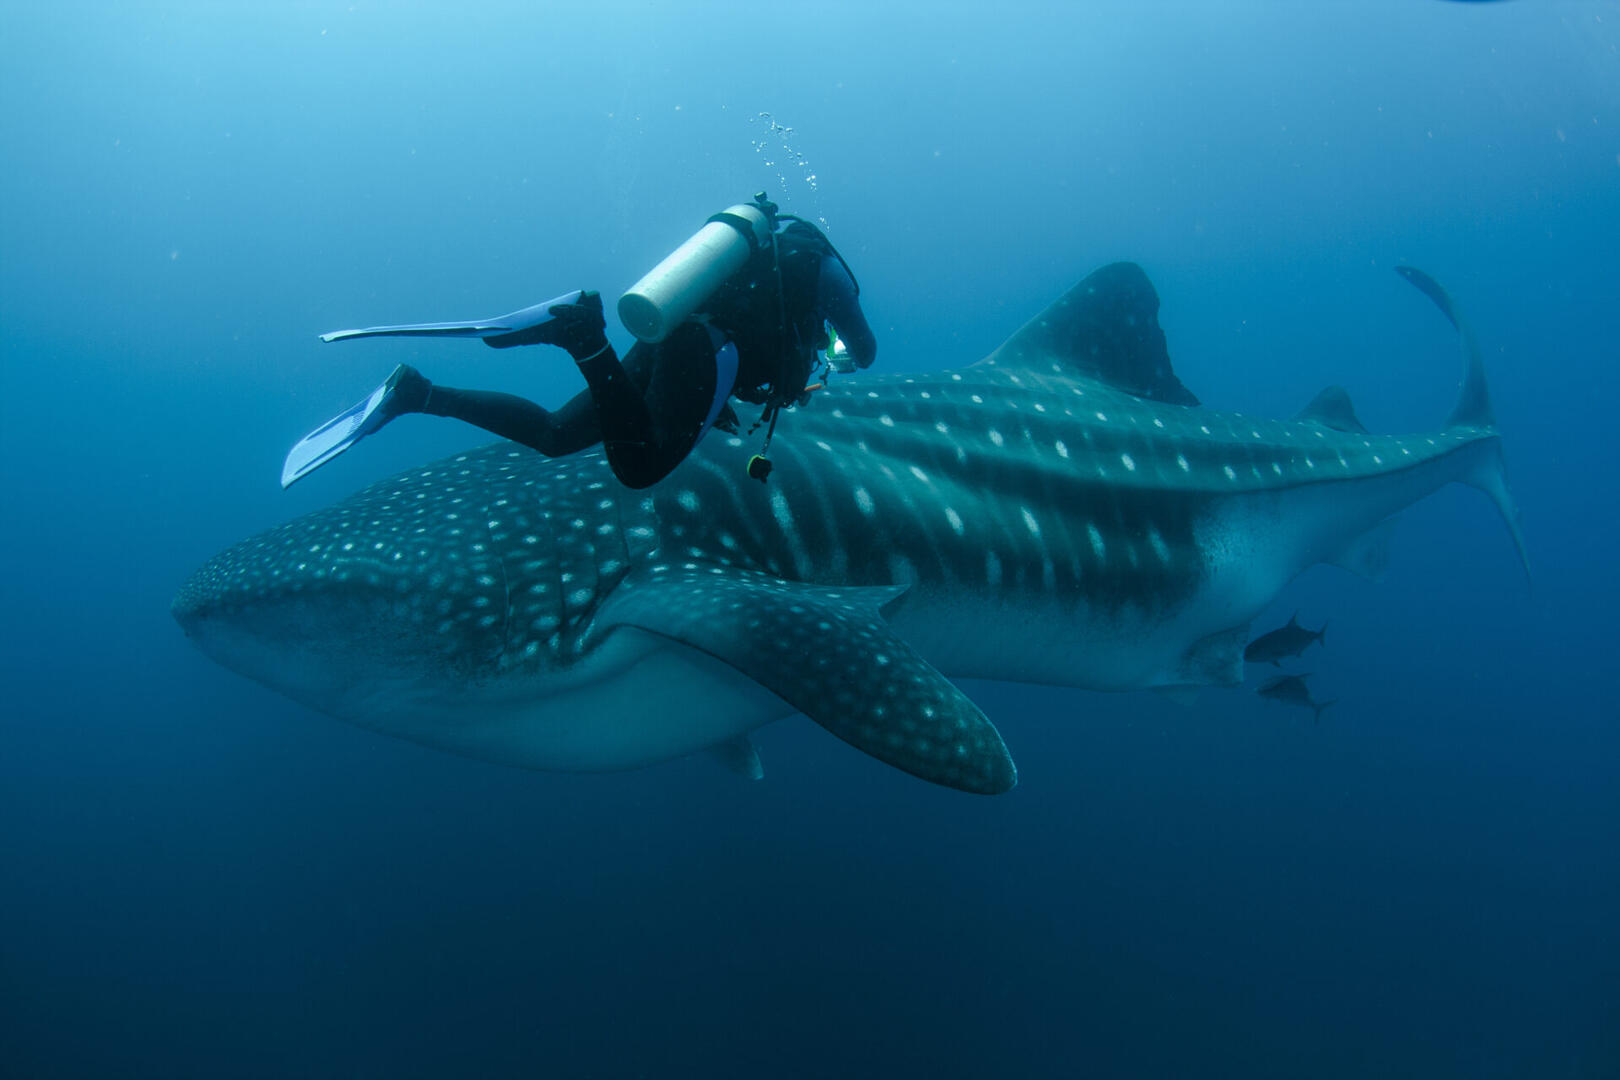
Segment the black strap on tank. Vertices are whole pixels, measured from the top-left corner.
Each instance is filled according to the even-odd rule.
[[[765,483],[774,467],[767,456],[781,408],[798,400],[803,392],[802,386],[794,388],[790,396],[783,384],[785,349],[779,352],[771,392],[767,395],[760,417],[750,429],[750,434],[764,423],[769,425],[760,451],[749,459],[746,468],[750,477]],[[776,296],[778,311],[778,325],[782,334],[791,334],[794,348],[801,347],[797,324],[789,325],[786,318],[785,303],[785,285],[782,274],[778,234],[773,228],[769,252],[771,259],[770,273],[776,283]]]
[[[723,223],[729,225],[742,235],[749,247],[751,254],[757,255],[763,250],[757,236],[753,224],[740,216],[726,211],[721,211],[707,218],[708,223]],[[769,228],[769,217],[766,222]]]

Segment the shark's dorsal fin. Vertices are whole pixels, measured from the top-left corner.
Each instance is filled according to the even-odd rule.
[[[1337,385],[1324,388],[1295,418],[1300,420],[1315,421],[1335,430],[1349,433],[1366,434],[1367,430],[1355,414],[1348,391]]]
[[[1156,319],[1161,301],[1144,271],[1135,263],[1119,262],[1099,268],[1029,322],[982,362],[994,367],[1025,367],[1044,372],[1054,367],[1087,377],[1136,396],[1176,405],[1200,404],[1174,373],[1167,350],[1165,336]]]
[[[1001,793],[1016,785],[1016,769],[997,730],[975,704],[884,624],[879,609],[905,591],[892,588],[831,588],[800,584],[745,571],[693,568],[650,573],[626,579],[598,617],[603,626],[631,626],[681,642],[731,666],[848,743],[889,764],[934,783],[980,794]]]

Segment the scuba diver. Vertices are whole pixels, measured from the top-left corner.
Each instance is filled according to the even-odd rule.
[[[876,355],[876,340],[858,303],[859,288],[846,262],[818,228],[796,216],[782,213],[763,194],[719,213],[619,299],[619,320],[639,339],[621,363],[606,337],[602,300],[596,291],[575,291],[494,319],[455,323],[424,323],[323,333],[324,342],[382,336],[473,337],[496,349],[541,343],[561,347],[575,359],[588,388],[554,411],[512,394],[439,386],[403,363],[368,397],[301,440],[286,458],[281,483],[286,488],[401,414],[414,413],[453,417],[551,456],[570,454],[601,442],[616,477],[629,488],[650,487],[681,463],[711,427],[739,430],[729,397],[764,407],[752,430],[768,424],[763,448],[748,461],[748,475],[764,481],[772,468],[766,455],[779,410],[807,400],[818,351],[824,350],[830,371],[869,367]]]

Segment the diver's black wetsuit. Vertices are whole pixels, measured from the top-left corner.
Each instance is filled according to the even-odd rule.
[[[767,259],[757,258],[719,289],[709,303],[709,321],[686,320],[659,344],[637,343],[621,363],[601,332],[599,309],[591,332],[570,340],[546,340],[570,349],[589,387],[554,411],[512,394],[451,388],[426,382],[401,388],[401,410],[457,418],[552,456],[569,454],[601,442],[616,476],[629,488],[644,488],[663,478],[680,463],[715,422],[730,395],[755,403],[796,401],[809,379],[825,321],[833,325],[858,365],[865,368],[875,359],[876,340],[859,306],[857,286],[844,263],[819,230],[796,221],[776,235],[782,286],[779,294]]]

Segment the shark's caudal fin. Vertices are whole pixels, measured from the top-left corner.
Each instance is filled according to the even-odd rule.
[[[1118,262],[1096,270],[1024,326],[982,362],[988,365],[1049,370],[1054,368],[1089,377],[1136,396],[1170,404],[1199,405],[1198,399],[1183,385],[1172,369],[1164,334],[1157,321],[1160,299],[1143,270],[1134,263]]]
[[[883,623],[879,609],[905,591],[891,588],[829,588],[793,583],[743,571],[673,570],[625,580],[600,616],[603,625],[631,626],[678,641],[722,661],[770,691],[843,740],[889,764],[934,783],[980,794],[1001,793],[1016,785],[1016,769],[997,730],[975,705]]]
[[[1472,328],[1463,318],[1454,301],[1441,285],[1426,273],[1414,267],[1402,265],[1396,267],[1396,272],[1432,300],[1459,333],[1464,365],[1464,372],[1458,401],[1446,427],[1494,428],[1495,422],[1484,373],[1482,357]]]
[[[1447,429],[1464,428],[1495,433],[1496,423],[1489,395],[1481,352],[1473,331],[1446,290],[1427,274],[1413,266],[1396,266],[1396,272],[1432,300],[1459,333],[1464,369],[1458,400],[1447,424]],[[1511,533],[1526,574],[1530,573],[1527,553],[1519,521],[1519,514],[1508,487],[1502,451],[1498,440],[1491,451],[1462,481],[1485,492],[1494,502]]]

